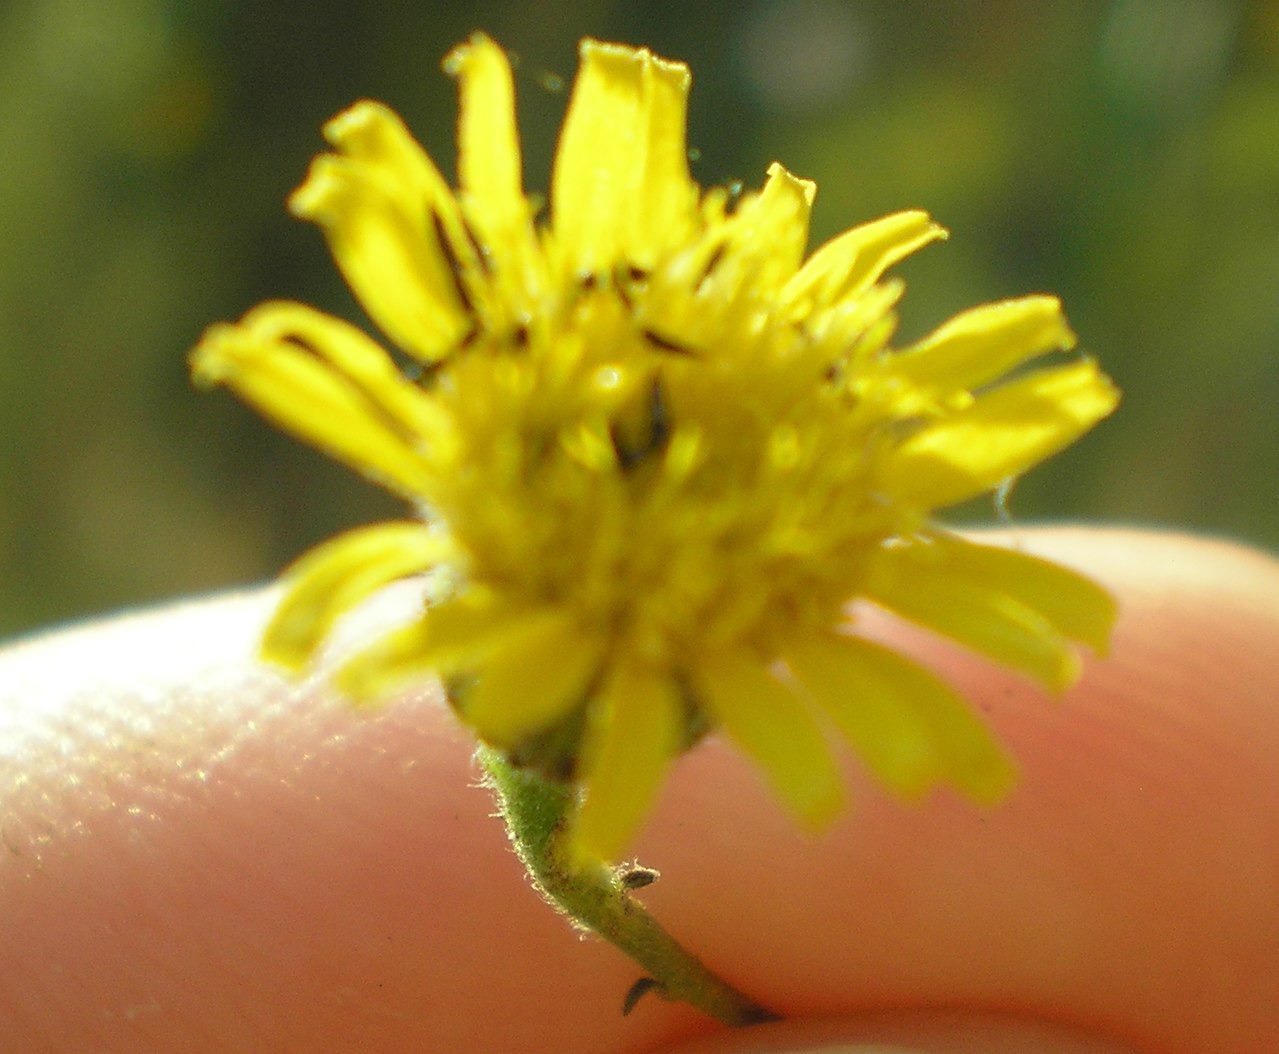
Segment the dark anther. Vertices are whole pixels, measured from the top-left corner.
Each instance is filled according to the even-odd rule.
[[[624,869],[621,874],[620,879],[623,887],[628,890],[637,890],[653,884],[661,875],[657,870],[639,865],[633,865]]]
[[[631,448],[626,445],[620,434],[616,424],[611,424],[610,429],[610,437],[619,465],[624,472],[631,470],[642,460],[646,452],[643,448]]]
[[[654,450],[664,447],[669,439],[670,435],[670,422],[667,414],[664,395],[660,380],[655,378],[650,391],[650,413],[651,429],[649,441],[650,448]]]
[[[629,471],[651,454],[664,448],[670,436],[670,425],[660,380],[655,379],[650,392],[649,418],[650,424],[649,435],[644,442],[633,446],[625,442],[616,424],[610,426],[610,436],[620,467],[625,471]]]
[[[289,332],[287,336],[288,341],[297,348],[314,358],[324,361],[324,357],[318,350],[313,343],[301,334],[296,332]]]
[[[663,989],[662,983],[650,977],[642,977],[631,986],[624,999],[622,1010],[623,1016],[628,1016],[634,1009],[642,997],[650,991]]]
[[[492,261],[489,253],[481,244],[473,229],[463,216],[461,222],[466,235],[475,255],[479,268],[487,276],[493,275]]]
[[[414,376],[406,371],[406,376],[418,383],[419,387],[429,390],[436,383],[439,374],[446,364],[472,348],[478,341],[482,333],[481,327],[472,320],[465,333],[445,352],[437,359],[421,368],[420,372]]]
[[[723,259],[726,253],[727,247],[726,243],[720,243],[713,252],[709,258],[701,274],[694,287],[695,291],[699,291],[709,278],[715,269]]]
[[[426,391],[433,388],[438,380],[438,376],[444,364],[444,360],[439,360],[426,364],[424,364],[411,370],[405,370],[405,376]]]
[[[466,332],[458,342],[453,351],[453,353],[467,350],[470,347],[477,341],[481,333],[481,329],[478,324],[472,323]]]
[[[631,263],[619,265],[615,273],[614,285],[619,297],[630,311],[634,311],[634,304],[632,294],[632,288],[646,282],[650,275],[649,271]]]
[[[449,267],[457,296],[468,314],[475,315],[475,309],[464,284],[462,267],[446,231],[442,217],[436,210],[432,209],[431,214],[434,229],[438,243]]]
[[[689,348],[657,333],[651,329],[647,328],[641,331],[644,338],[659,350],[669,353],[685,356],[694,356],[695,352]]]
[[[585,292],[593,291],[600,286],[600,279],[598,275],[592,272],[587,272],[579,276],[579,282],[581,289]]]

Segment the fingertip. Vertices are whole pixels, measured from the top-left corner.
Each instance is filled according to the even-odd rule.
[[[878,792],[853,766],[854,808],[826,839],[806,839],[790,829],[747,766],[714,743],[684,759],[642,850],[664,868],[657,913],[732,970],[732,980],[789,1016],[850,1014],[886,1006],[961,1006],[1000,1010],[1129,1039],[1141,1049],[1186,1052],[1220,1049],[1261,1054],[1279,1043],[1279,901],[1272,896],[1279,869],[1279,766],[1279,688],[1273,662],[1279,651],[1279,564],[1237,545],[1176,535],[1118,530],[1026,529],[986,537],[1068,563],[1113,589],[1122,609],[1110,658],[1088,658],[1082,683],[1058,700],[956,648],[900,624],[878,623],[873,632],[937,670],[982,712],[1005,742],[1023,774],[1010,799],[992,810],[975,808],[943,793],[912,807]]]
[[[1135,1049],[1102,1037],[1092,1036],[1065,1027],[994,1013],[928,1010],[867,1013],[851,1017],[785,1022],[730,1032],[662,1049],[659,1054],[1136,1054]]]
[[[793,1018],[826,1017],[826,1033],[803,1021],[719,1036],[678,1054],[776,1053],[804,1044],[904,1044],[939,1051],[1111,1053],[1098,1036],[1122,1037],[1142,1052],[1265,1054],[1279,1046],[1279,906],[1272,896],[1279,874],[1279,723],[1274,656],[1279,653],[1279,564],[1227,543],[1140,532],[1054,529],[997,536],[1101,578],[1121,600],[1112,656],[1088,660],[1082,685],[1057,702],[962,652],[898,625],[879,627],[892,645],[915,653],[975,702],[1009,746],[1024,776],[1010,801],[989,811],[941,794],[913,807],[878,792],[853,769],[853,809],[826,838],[807,838],[782,814],[747,762],[713,740],[683,759],[639,849],[664,875],[640,895],[669,929],[728,980]],[[433,692],[416,693],[367,716],[347,710],[318,679],[294,686],[261,669],[251,658],[271,597],[261,594],[160,611],[29,643],[2,656],[6,736],[25,736],[5,770],[6,844],[25,831],[0,858],[0,920],[9,939],[0,964],[0,1027],[19,1049],[164,1050],[178,1042],[241,1043],[242,1049],[413,1049],[641,1050],[709,1027],[687,1009],[648,999],[624,1020],[618,1008],[635,969],[600,942],[582,942],[528,887],[469,759],[469,745]],[[881,1007],[968,1007],[967,1022],[996,1016],[990,1031],[930,1032],[911,1014],[867,1015]],[[380,623],[374,610],[352,621],[348,644]],[[385,601],[392,621],[419,602],[405,594]]]

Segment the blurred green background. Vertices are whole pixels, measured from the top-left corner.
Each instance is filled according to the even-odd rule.
[[[452,168],[453,86],[438,70],[445,50],[481,26],[517,55],[528,186],[543,189],[580,35],[642,43],[694,67],[690,136],[699,181],[758,183],[771,159],[819,182],[814,240],[894,208],[925,206],[952,229],[952,240],[908,263],[902,335],[913,338],[967,305],[1035,290],[1061,292],[1076,329],[1127,391],[1121,415],[1018,486],[1011,503],[1015,518],[1084,517],[1193,527],[1279,548],[1279,7],[1275,0],[988,0],[755,0],[751,2],[408,2],[192,0],[5,0],[0,22],[0,634],[156,598],[267,578],[305,547],[341,527],[397,512],[389,498],[265,426],[227,394],[198,395],[189,388],[183,357],[205,325],[271,297],[299,298],[362,319],[336,276],[317,231],[287,218],[282,202],[320,146],[319,124],[358,96],[380,97],[398,109],[448,171]]]

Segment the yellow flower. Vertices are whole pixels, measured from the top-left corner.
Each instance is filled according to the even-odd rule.
[[[225,384],[283,427],[409,499],[415,518],[356,530],[320,546],[286,573],[286,593],[265,638],[264,655],[293,670],[307,665],[336,619],[390,581],[425,574],[422,615],[346,662],[338,682],[357,699],[376,698],[427,674],[444,676],[460,718],[514,761],[580,786],[575,844],[601,859],[615,859],[643,819],[670,761],[709,730],[720,729],[760,766],[788,807],[813,826],[831,819],[843,793],[827,732],[839,731],[889,789],[915,796],[944,781],[980,802],[1003,795],[1013,776],[1007,756],[954,692],[930,673],[854,632],[848,603],[865,598],[1061,690],[1079,674],[1074,641],[1104,650],[1115,609],[1095,584],[1044,560],[963,540],[933,522],[934,511],[991,490],[1069,444],[1115,407],[1118,394],[1090,359],[1073,358],[1007,373],[1075,344],[1056,299],[1038,295],[971,309],[909,348],[890,348],[902,283],[885,270],[946,233],[921,211],[900,212],[845,232],[804,259],[814,186],[774,164],[757,194],[700,189],[688,175],[685,130],[688,68],[627,47],[586,41],[556,157],[546,220],[523,190],[510,67],[498,46],[476,35],[444,63],[460,84],[459,187],[453,191],[392,111],[361,101],[325,126],[333,151],[319,157],[289,207],[324,230],[338,266],[374,321],[414,367],[408,371],[359,329],[300,304],[272,303],[209,330],[192,356],[198,382]]]

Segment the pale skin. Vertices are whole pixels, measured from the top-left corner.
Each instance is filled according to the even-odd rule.
[[[1170,535],[1061,528],[1002,536],[1098,576],[1118,593],[1123,612],[1110,659],[1090,662],[1083,683],[1059,702],[955,648],[874,619],[867,628],[923,657],[982,707],[1023,768],[1021,785],[1005,805],[984,811],[944,793],[907,805],[875,791],[850,761],[850,807],[844,821],[816,836],[794,827],[749,765],[724,745],[710,742],[681,760],[635,851],[663,877],[639,894],[656,915],[718,971],[790,1020],[732,1034],[687,1009],[649,995],[623,1020],[619,1005],[637,970],[606,944],[580,938],[529,889],[477,777],[466,736],[429,686],[370,714],[353,713],[325,691],[322,674],[296,685],[257,664],[252,648],[273,596],[257,591],[93,623],[10,646],[0,658],[0,1046],[12,1051],[179,1052],[738,1054],[875,1041],[949,1052],[1261,1054],[1279,1047],[1279,562],[1237,546]],[[413,601],[402,589],[348,628],[356,636]]]

